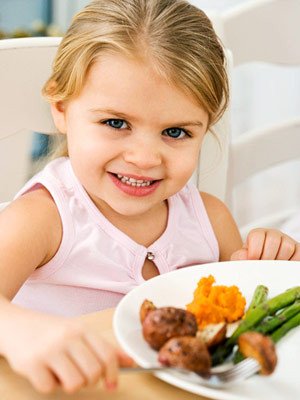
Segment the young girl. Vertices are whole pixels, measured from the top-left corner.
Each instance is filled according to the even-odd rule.
[[[29,181],[0,217],[0,270],[1,276],[0,319],[0,354],[4,355],[14,369],[28,378],[37,390],[49,392],[60,386],[69,393],[103,376],[108,387],[115,387],[118,365],[130,365],[131,361],[125,354],[112,348],[87,327],[74,318],[66,318],[115,306],[128,291],[153,276],[190,265],[239,258],[300,259],[299,245],[290,238],[276,231],[257,230],[251,233],[244,248],[236,225],[224,204],[208,194],[198,192],[188,181],[196,167],[203,137],[222,114],[227,104],[228,89],[223,50],[205,14],[182,0],[96,0],[75,17],[59,48],[51,76],[44,88],[58,130],[65,135],[67,144],[60,158],[53,161],[41,172]]]

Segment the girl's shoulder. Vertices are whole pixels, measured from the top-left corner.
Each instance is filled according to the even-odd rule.
[[[211,219],[216,220],[217,223],[219,218],[232,218],[229,210],[225,203],[218,198],[213,195],[206,192],[199,191],[200,195],[206,210],[210,218]]]
[[[232,226],[237,227],[231,213],[225,203],[218,198],[208,193],[204,192],[200,192],[200,195],[210,221],[217,237],[219,232],[224,232],[224,227],[228,227]]]
[[[201,197],[208,216],[217,239],[219,245],[220,253],[220,261],[229,260],[231,255],[234,251],[242,247],[242,242],[240,234],[236,223],[230,211],[226,205],[221,200],[214,196],[208,193],[204,192],[200,192]]]
[[[1,291],[7,298],[12,299],[24,282],[38,267],[43,265],[49,261],[55,254],[60,244],[62,230],[59,215],[54,202],[50,194],[43,188],[36,188],[38,189],[26,193],[10,203],[0,214],[0,275],[8,277],[0,284]]]
[[[29,276],[36,268],[45,264],[52,258],[59,248],[62,237],[62,226],[59,213],[55,203],[50,193],[42,186],[24,194],[13,201],[0,213],[1,243],[0,247],[13,254],[13,265],[11,267],[15,270],[22,276]],[[6,261],[10,263],[10,257]]]

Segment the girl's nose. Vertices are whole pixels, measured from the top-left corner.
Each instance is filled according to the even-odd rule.
[[[146,141],[141,140],[135,143],[131,143],[130,147],[125,151],[123,156],[125,161],[128,163],[131,163],[135,165],[140,169],[147,169],[159,166],[162,162],[162,156],[158,144],[154,141],[144,140]]]

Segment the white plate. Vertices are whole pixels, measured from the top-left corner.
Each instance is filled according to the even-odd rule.
[[[213,275],[218,285],[237,285],[249,303],[256,286],[261,283],[269,287],[269,296],[272,297],[289,288],[300,285],[300,262],[276,261],[236,261],[234,262],[213,263],[185,268],[166,274],[161,275],[149,280],[133,290],[122,299],[116,309],[113,322],[114,330],[117,339],[124,350],[139,364],[144,367],[157,364],[157,352],[151,349],[142,337],[141,326],[139,319],[139,309],[142,302],[146,299],[153,301],[156,306],[172,306],[183,307],[192,300],[194,290],[199,279],[204,276]],[[229,388],[216,390],[200,385],[193,384],[167,373],[161,373],[155,374],[161,379],[171,384],[196,394],[202,395],[214,399],[227,400],[280,400],[295,400],[300,398],[299,379],[300,339],[300,327],[287,334],[277,345],[278,355],[278,364],[274,373],[268,377],[255,376],[242,383]]]

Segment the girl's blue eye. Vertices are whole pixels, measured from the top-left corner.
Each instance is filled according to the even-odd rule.
[[[120,119],[109,119],[103,122],[105,123],[105,124],[115,129],[126,129],[128,126],[126,122],[124,120]]]
[[[172,128],[169,128],[164,130],[163,133],[171,138],[177,139],[181,139],[187,136],[188,136],[187,132],[181,128],[177,128],[176,127]]]

